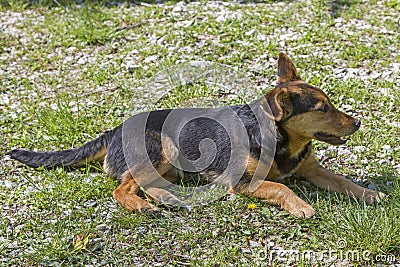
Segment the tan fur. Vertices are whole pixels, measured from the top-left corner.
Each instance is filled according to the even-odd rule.
[[[251,183],[246,182],[240,183],[229,191],[233,193],[241,193],[263,199],[284,209],[294,216],[308,218],[315,214],[314,208],[305,202],[286,186],[275,181],[292,174],[301,176],[321,188],[343,193],[358,199],[363,199],[370,204],[380,200],[384,194],[360,187],[345,178],[325,169],[318,164],[313,154],[308,150],[304,150],[312,139],[316,139],[337,144],[343,143],[340,138],[354,133],[359,127],[359,121],[337,110],[329,100],[328,96],[319,89],[310,86],[301,80],[291,60],[285,54],[280,53],[278,59],[278,71],[279,75],[278,86],[265,95],[265,97],[258,102],[266,116],[274,119],[282,127],[289,137],[287,146],[288,154],[288,160],[304,155],[297,161],[292,161],[293,166],[285,172],[279,169],[282,159],[273,162],[270,168],[250,155],[244,158],[247,162],[245,173],[249,176],[259,178],[256,188],[252,188]],[[171,164],[178,156],[179,152],[175,145],[169,137],[162,139],[163,148],[161,161],[155,169],[147,164],[137,164],[124,174],[121,185],[113,192],[113,196],[121,205],[130,210],[142,211],[147,210],[156,210],[156,207],[137,196],[139,185],[144,187],[154,200],[171,203],[180,201],[164,188],[170,183],[178,179],[179,171]],[[307,111],[295,113],[295,106],[291,99],[299,99],[300,95],[307,105],[311,105]],[[167,179],[158,179],[161,174]],[[107,162],[105,158],[105,168],[107,171]],[[298,98],[289,98],[295,94]],[[329,108],[325,111],[320,111],[325,107]],[[308,98],[313,100],[307,102]],[[268,111],[270,107],[272,114]]]
[[[105,147],[99,151],[94,155],[89,157],[86,159],[72,165],[72,167],[76,167],[83,166],[89,162],[94,161],[98,161],[100,162],[104,160],[108,152],[108,148]]]
[[[264,181],[254,192],[250,192],[247,187],[243,187],[236,191],[232,191],[235,193],[242,193],[251,196],[263,199],[267,201],[272,204],[276,204],[283,208],[296,217],[301,217],[308,218],[315,214],[315,211],[312,206],[308,204],[299,197],[290,189],[286,186],[282,184],[270,181]]]
[[[301,80],[291,60],[285,54],[279,54],[278,63],[279,74],[278,87],[268,93],[265,98],[270,99],[269,105],[274,116],[275,121],[279,122],[289,118],[281,125],[289,137],[288,149],[291,158],[297,156],[311,140],[315,138],[315,133],[321,132],[339,137],[347,136],[354,133],[360,127],[355,124],[357,120],[336,109],[330,101],[327,95],[317,88],[310,88]],[[363,199],[370,204],[381,200],[385,195],[359,186],[347,179],[332,172],[319,165],[312,154],[301,162],[286,175],[296,174],[305,178],[318,187],[349,195],[358,199]],[[271,203],[279,205],[294,216],[309,218],[315,214],[313,207],[301,200],[294,192],[284,185],[274,182],[283,177],[274,161],[263,183],[254,191],[249,191],[249,184],[241,185],[231,191],[261,198]],[[294,94],[308,95],[314,99],[318,99],[317,103],[310,107],[310,111],[292,116],[294,103],[290,102],[289,96]],[[249,156],[246,170],[248,174],[257,176],[256,169],[266,169],[263,163],[254,158]],[[328,107],[327,112],[320,111],[324,106]]]
[[[259,175],[260,176],[265,176],[265,174],[269,171],[266,165],[264,164],[263,164],[256,159],[250,155],[249,155],[247,160],[246,173],[251,176]]]
[[[381,200],[385,195],[382,193],[378,193],[372,190],[358,186],[351,181],[342,176],[337,175],[331,171],[320,166],[313,156],[311,156],[303,162],[300,167],[296,174],[307,179],[309,181],[320,188],[330,190],[336,192],[343,193],[360,200],[364,199],[368,204],[372,204],[377,201]]]
[[[278,57],[278,67],[279,65],[278,72],[279,78],[278,82],[281,83],[289,82],[291,81],[300,80],[300,76],[299,76],[295,67],[293,63],[287,55],[281,52]]]
[[[161,176],[168,172],[173,167],[170,162],[175,160],[178,156],[178,151],[171,139],[167,137],[162,138],[163,149],[161,154],[163,159],[155,169],[150,162],[146,161],[141,164],[137,164],[122,175],[122,182],[118,188],[113,192],[113,196],[121,205],[129,210],[144,211],[152,211],[157,210],[157,208],[141,198],[137,194],[139,190],[139,186],[145,188],[148,194],[156,200],[161,201],[168,199],[173,200],[177,198],[162,188],[168,186],[170,182],[169,180],[161,179]]]
[[[123,207],[130,211],[136,211],[143,212],[149,210],[157,210],[157,208],[143,199],[136,195],[138,194],[139,188],[138,184],[136,183],[131,174],[128,170],[122,177],[122,183],[113,191],[113,195],[114,199],[120,203]]]
[[[308,140],[307,142],[312,139],[315,132],[319,131],[328,133],[336,135],[340,137],[349,135],[354,133],[358,129],[353,126],[354,119],[347,118],[345,114],[335,109],[326,113],[322,113],[317,111],[304,113],[304,114],[297,115],[289,120],[285,128],[290,132],[292,137]],[[304,143],[305,141],[301,142]]]

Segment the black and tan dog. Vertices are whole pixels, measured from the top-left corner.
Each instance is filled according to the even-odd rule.
[[[307,84],[301,80],[291,60],[281,52],[278,59],[278,85],[261,98],[260,105],[269,105],[274,121],[276,133],[276,149],[271,168],[266,170],[261,184],[254,191],[248,188],[257,167],[263,164],[260,159],[260,133],[255,116],[248,105],[230,107],[241,119],[247,132],[250,148],[248,155],[243,155],[245,170],[238,183],[229,190],[234,193],[241,193],[264,199],[271,203],[279,205],[296,217],[312,217],[316,211],[286,186],[277,182],[280,178],[294,174],[302,177],[321,188],[343,193],[358,199],[363,199],[370,204],[379,200],[383,194],[361,187],[342,177],[320,166],[313,155],[311,143],[313,139],[336,145],[344,144],[342,137],[352,134],[359,129],[361,122],[337,110],[330,101],[327,95],[317,88]],[[179,134],[179,140],[167,138],[166,142],[161,142],[161,129],[171,110],[160,110],[136,115],[130,119],[130,123],[145,125],[145,152],[132,150],[129,155],[130,160],[126,161],[123,151],[123,124],[78,148],[64,151],[48,152],[37,152],[21,150],[11,150],[10,156],[29,166],[51,168],[59,166],[72,167],[83,165],[88,161],[104,159],[104,168],[107,174],[117,178],[122,182],[113,193],[113,197],[125,208],[138,211],[153,210],[157,208],[137,195],[140,189],[137,181],[151,180],[153,173],[142,164],[142,158],[148,156],[157,172],[171,181],[177,180],[175,167],[169,162],[170,158],[181,153],[192,161],[199,157],[198,143],[205,138],[210,138],[216,143],[217,155],[209,166],[201,171],[201,176],[210,181],[224,171],[229,160],[231,145],[225,132],[219,130],[217,125],[213,125],[213,121],[201,117],[188,123]],[[160,188],[147,187],[150,195],[159,200],[169,193]],[[182,109],[182,111],[173,114],[178,117],[193,112],[197,109]],[[179,179],[184,179],[192,174],[184,172]],[[210,113],[218,113],[220,109],[206,109]],[[179,151],[175,143],[179,141]]]

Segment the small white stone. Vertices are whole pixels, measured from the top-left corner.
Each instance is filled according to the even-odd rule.
[[[383,147],[382,145],[382,150],[385,152],[389,152],[393,151],[393,148],[389,145],[384,145]]]
[[[355,152],[364,152],[366,149],[366,147],[364,146],[356,146],[353,148]]]
[[[251,36],[255,31],[255,29],[252,29],[244,34],[247,36]]]

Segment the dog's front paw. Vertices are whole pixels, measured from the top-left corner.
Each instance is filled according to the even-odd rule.
[[[290,214],[297,218],[309,218],[313,216],[316,212],[314,208],[310,205],[303,201],[304,200],[299,199],[298,201],[290,203],[284,207]]]
[[[377,192],[372,190],[368,190],[370,191],[365,192],[365,200],[369,205],[375,204],[380,202],[387,197],[387,195],[381,192]]]

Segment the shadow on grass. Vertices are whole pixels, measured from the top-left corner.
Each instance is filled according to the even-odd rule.
[[[330,5],[331,17],[335,18],[340,17],[340,16],[343,11],[343,10],[347,9],[352,5],[357,4],[358,1],[342,0],[333,0],[329,1]]]

